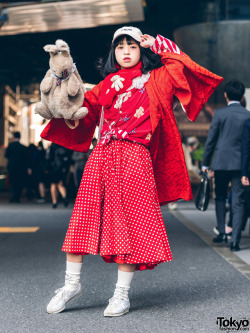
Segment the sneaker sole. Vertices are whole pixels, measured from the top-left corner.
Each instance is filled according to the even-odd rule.
[[[129,312],[129,309],[128,309],[123,312],[118,314],[114,314],[108,313],[104,314],[104,316],[109,317],[117,317],[125,314]]]
[[[80,293],[76,295],[70,299],[66,302],[64,307],[56,311],[48,311],[47,309],[47,313],[52,314],[56,314],[61,312],[66,308],[66,304],[69,303],[69,302],[74,300],[78,298],[82,295],[82,288],[81,286]]]

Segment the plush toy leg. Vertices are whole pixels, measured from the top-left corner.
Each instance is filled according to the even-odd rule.
[[[40,115],[41,116],[46,119],[51,119],[52,117],[52,116],[49,110],[45,104],[41,102],[40,102],[36,105],[35,109],[35,113]]]
[[[88,109],[86,107],[82,107],[76,111],[72,116],[71,119],[75,119],[73,120],[84,118],[88,113]]]

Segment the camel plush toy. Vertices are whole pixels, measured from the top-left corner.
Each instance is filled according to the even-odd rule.
[[[68,126],[73,126],[66,120],[76,120],[75,127],[79,123],[78,119],[85,117],[88,112],[87,108],[82,107],[84,99],[85,88],[71,56],[68,44],[62,40],[57,40],[55,45],[46,45],[44,48],[45,51],[50,53],[50,67],[40,85],[41,95],[41,102],[38,103],[35,109],[35,113],[36,113],[47,119],[56,118],[64,118]]]

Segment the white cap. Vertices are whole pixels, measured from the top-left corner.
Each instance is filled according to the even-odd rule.
[[[116,38],[122,35],[128,35],[132,37],[134,39],[139,42],[141,42],[141,38],[142,32],[137,28],[129,26],[125,26],[117,30],[114,34],[112,42],[113,43]]]

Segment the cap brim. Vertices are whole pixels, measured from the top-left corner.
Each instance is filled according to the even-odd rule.
[[[126,33],[122,32],[124,33],[119,33],[118,35],[113,38],[112,43],[119,37],[123,35],[128,35],[134,39],[139,42],[141,42],[141,36],[140,38],[137,36],[131,33]]]

